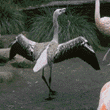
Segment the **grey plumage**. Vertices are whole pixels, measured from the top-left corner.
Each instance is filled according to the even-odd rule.
[[[76,38],[69,41],[65,43],[59,44],[55,55],[54,58],[54,63],[57,63],[65,60],[68,59],[76,57],[78,57],[92,66],[94,69],[98,70],[100,69],[98,61],[94,51],[92,47],[84,37],[80,36]],[[94,65],[95,64],[97,65]]]
[[[52,67],[53,63],[61,62],[62,61],[70,58],[77,57],[78,57],[85,61],[89,64],[95,69],[97,70],[100,69],[97,58],[96,57],[94,50],[93,50],[91,45],[89,45],[88,41],[83,37],[81,36],[64,43],[60,44],[58,44],[58,24],[57,19],[58,15],[59,15],[65,12],[65,8],[61,8],[63,9],[58,9],[54,12],[53,17],[53,19],[54,33],[52,41],[51,41],[48,43],[42,43],[42,45],[39,50],[36,42],[33,48],[26,46],[27,44],[31,45],[32,44],[27,43],[23,46],[21,42],[21,44],[19,43],[17,44],[18,41],[13,45],[10,52],[10,56],[13,56],[16,54],[13,55],[13,52],[16,48],[16,52],[14,53],[17,53],[32,61],[36,61],[36,63],[33,69],[34,72],[37,72],[42,69],[42,78],[45,82],[47,86],[49,89],[49,98],[47,99],[51,100],[52,99],[51,96],[53,94],[55,94],[55,90],[54,92],[51,88],[51,79]],[[44,67],[47,65],[49,65],[50,69],[50,73],[49,82],[48,84],[44,75]],[[29,50],[30,50],[31,54],[28,54]],[[38,47],[40,44],[41,43],[38,43]],[[17,52],[20,50],[22,52]],[[24,47],[28,47],[27,49]],[[19,46],[16,46],[17,45]]]
[[[80,36],[78,37],[73,39],[69,41],[58,45],[57,51],[55,57],[55,62],[59,59],[60,60],[64,57],[65,60],[70,58],[74,57],[76,52],[78,48],[79,45],[80,47],[83,42],[88,42],[84,37]]]
[[[62,54],[66,53],[75,47],[77,47],[77,46],[82,44],[80,43],[87,42],[87,41],[84,37],[80,36],[76,38],[64,43],[60,44],[59,45],[57,49],[56,56],[55,57],[59,56],[60,55],[64,55]]]
[[[51,42],[48,47],[47,53],[48,57],[47,55],[48,64],[51,65],[53,63],[55,54],[56,54],[57,49],[58,45],[58,43],[56,42],[51,41]]]
[[[16,40],[11,43],[10,46],[11,46],[9,58],[10,60],[17,54],[21,55],[22,56],[31,61],[36,61],[39,57],[44,49],[45,49],[49,42],[40,43],[32,41],[33,40],[30,40],[23,35],[24,34],[19,34],[16,38]]]
[[[22,46],[18,43],[17,42],[13,45],[12,46],[10,52],[10,58],[14,55],[14,57],[17,53],[32,61],[36,61],[44,50],[45,50],[45,49],[48,45],[51,47],[47,47],[50,48],[47,52],[51,52],[54,54],[48,53],[47,54],[51,56],[48,56],[48,61],[51,63],[57,63],[62,61],[68,59],[75,57],[79,57],[80,58],[89,64],[95,69],[98,70],[100,69],[99,64],[94,51],[91,46],[85,38],[80,36],[81,37],[78,37],[69,41],[58,45],[57,49],[55,48],[56,50],[53,49],[53,47],[52,47],[52,51],[50,51],[52,44],[52,43],[51,41],[51,46],[48,42],[46,43],[36,43],[35,47],[34,45],[34,50],[32,56],[27,55],[25,50],[23,50]],[[50,94],[55,94],[55,91],[51,90],[50,85],[51,85],[50,81],[51,83],[51,75],[50,73],[49,82],[49,86],[44,76],[44,68],[42,71],[42,77],[48,87],[50,92],[49,93],[49,98],[47,99],[51,100]],[[52,70],[52,64],[49,64],[50,68],[51,66],[50,72],[51,74]],[[55,53],[53,53],[53,50],[54,50]],[[16,54],[14,54],[15,51]]]

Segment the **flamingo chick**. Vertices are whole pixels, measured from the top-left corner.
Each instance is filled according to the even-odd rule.
[[[59,27],[57,19],[59,15],[60,15],[65,12],[66,8],[61,8],[63,9],[56,9],[53,14],[53,21],[54,33],[52,41],[50,41],[50,42],[46,48],[41,54],[35,65],[33,69],[34,72],[38,72],[39,70],[43,68],[42,77],[45,82],[47,85],[49,89],[49,98],[47,99],[51,99],[51,95],[50,97],[51,94],[55,94],[55,91],[52,91],[50,87],[51,87],[51,79],[52,67],[54,59],[55,54],[57,50],[58,44],[58,29]],[[49,84],[49,86],[44,76],[44,67],[47,65],[49,65],[50,69],[50,73]]]
[[[49,97],[46,99],[49,100],[54,99],[50,96],[56,94],[56,92],[51,89],[51,75],[52,71],[53,63],[57,63],[74,57],[78,57],[89,64],[90,65],[96,70],[100,70],[100,67],[95,53],[92,47],[89,43],[88,40],[81,36],[78,37],[61,44],[58,44],[58,28],[59,26],[57,20],[58,16],[65,12],[66,9],[64,8],[61,9],[58,9],[54,11],[53,16],[53,22],[54,32],[53,39],[49,42],[45,44],[46,43],[35,43],[35,46],[32,45],[31,48],[32,46],[33,51],[28,51],[27,54],[24,50],[24,48],[27,49],[16,40],[12,45],[11,49],[10,50],[10,55],[9,59],[11,59],[17,54],[19,54],[28,59],[32,61],[36,61],[36,63],[33,69],[34,72],[37,72],[41,70],[42,68],[42,78],[46,84],[49,90]],[[44,75],[44,67],[49,64],[50,70],[49,84],[48,84]],[[29,45],[31,45],[30,42]],[[21,35],[18,37],[19,38]],[[38,48],[39,47],[41,48]]]

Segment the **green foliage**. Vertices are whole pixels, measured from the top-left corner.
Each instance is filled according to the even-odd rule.
[[[0,48],[4,48],[4,45],[2,40],[0,40]]]
[[[9,60],[8,58],[1,56],[0,57],[0,66],[4,66]]]
[[[15,62],[11,64],[13,67],[20,68],[32,68],[34,66],[31,64],[27,64],[27,63],[23,61],[24,62]]]
[[[76,37],[81,36],[87,38],[90,43],[94,48],[95,49],[101,49],[100,44],[99,46],[99,41],[97,37],[95,24],[88,21],[89,17],[76,14],[74,8],[71,13],[69,10],[67,15],[63,14],[58,18],[59,28],[59,43],[65,42]],[[25,16],[23,12],[17,10],[19,5],[19,8],[21,3],[23,8],[28,5],[31,5],[32,1],[34,4],[35,5],[38,1],[38,5],[39,4],[45,3],[41,0],[42,1],[31,0],[33,1],[27,0],[21,0],[23,1],[17,0],[6,0],[4,1],[0,1],[0,11],[1,9],[0,18],[0,33],[3,34],[17,34],[22,32],[23,30],[24,32],[24,19],[25,21],[28,17],[29,16]],[[30,30],[30,33],[28,37],[29,38],[38,42],[45,42],[50,41],[53,37],[53,27],[52,16],[55,9],[51,8],[43,8],[45,9],[40,9],[41,15],[37,15],[33,18],[31,18],[28,22],[28,26],[29,24],[28,30]],[[52,0],[47,0],[45,2],[49,2]],[[26,29],[28,28],[26,27],[25,27]],[[32,14],[34,14],[33,12]],[[18,5],[15,5],[16,4]]]
[[[0,33],[3,34],[11,34],[15,33],[13,34],[21,32],[23,29],[23,17],[22,13],[18,11],[17,7],[18,6],[12,3],[14,2],[10,1],[9,2],[7,1],[1,1],[0,4],[0,12],[1,10],[0,15]]]
[[[43,10],[41,11],[42,15],[36,15],[34,18],[30,19],[29,24],[31,24],[30,30],[30,34],[31,34],[29,37],[29,38],[38,42],[41,42],[46,41],[44,42],[51,40],[53,34],[53,30],[52,26],[53,26],[52,18],[52,14],[51,9],[47,9],[46,7],[45,12]]]
[[[4,63],[8,62],[9,59],[5,57],[1,56],[0,57],[0,63]]]
[[[59,43],[65,42],[74,38],[79,37],[77,36],[82,36],[86,38],[93,47],[95,49],[101,49],[101,47],[99,43],[99,41],[97,37],[95,24],[90,22],[88,22],[89,17],[85,16],[81,16],[77,14],[73,14],[73,16],[68,10],[68,14],[67,15],[63,14],[58,17],[59,29]],[[46,42],[52,40],[53,36],[53,24],[52,19],[53,19],[52,17],[54,10],[50,8],[45,8],[42,12],[41,10],[42,15],[37,15],[29,21],[31,25],[31,29],[29,38],[36,41],[37,42]]]

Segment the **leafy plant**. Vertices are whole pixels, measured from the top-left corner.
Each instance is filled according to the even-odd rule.
[[[10,34],[15,33],[13,34],[21,32],[23,29],[23,14],[22,13],[18,11],[18,9],[17,5],[14,5],[12,1],[6,2],[8,1],[1,1],[0,4],[0,11],[1,9],[0,16],[0,33],[3,34]]]
[[[4,66],[9,60],[8,58],[1,56],[0,57],[0,66]]]
[[[2,40],[0,38],[0,48],[4,48],[4,45]]]
[[[59,27],[59,43],[65,42],[72,39],[77,38],[75,37],[81,36],[85,37],[94,48],[94,49],[98,50],[96,49],[102,49],[102,47],[100,45],[99,41],[97,37],[96,31],[96,27],[94,23],[90,22],[88,22],[89,17],[85,16],[81,16],[78,14],[72,14],[70,13],[72,12],[68,11],[67,15],[63,14],[61,16],[60,15],[58,19]],[[53,20],[52,16],[54,11],[54,9],[48,8],[44,8],[44,10],[41,10],[42,15],[37,15],[28,22],[31,24],[32,24],[30,28],[31,31],[30,32],[29,38],[37,42],[45,42],[50,41],[53,37],[53,24],[52,20]]]

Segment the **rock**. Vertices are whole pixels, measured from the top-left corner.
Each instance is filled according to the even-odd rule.
[[[2,48],[4,49],[0,49],[0,57],[2,57],[9,58],[9,54],[10,48]]]
[[[0,83],[12,81],[14,77],[14,74],[11,72],[0,72]]]
[[[28,64],[32,65],[34,64],[34,63],[21,56],[17,54],[14,58],[15,59],[13,59],[9,61],[9,56],[10,48],[3,48],[5,49],[0,49],[0,63],[5,63],[5,67],[7,65],[8,66],[12,64],[13,63],[22,63],[25,64],[23,63],[30,65]],[[25,69],[25,66],[24,67]]]

